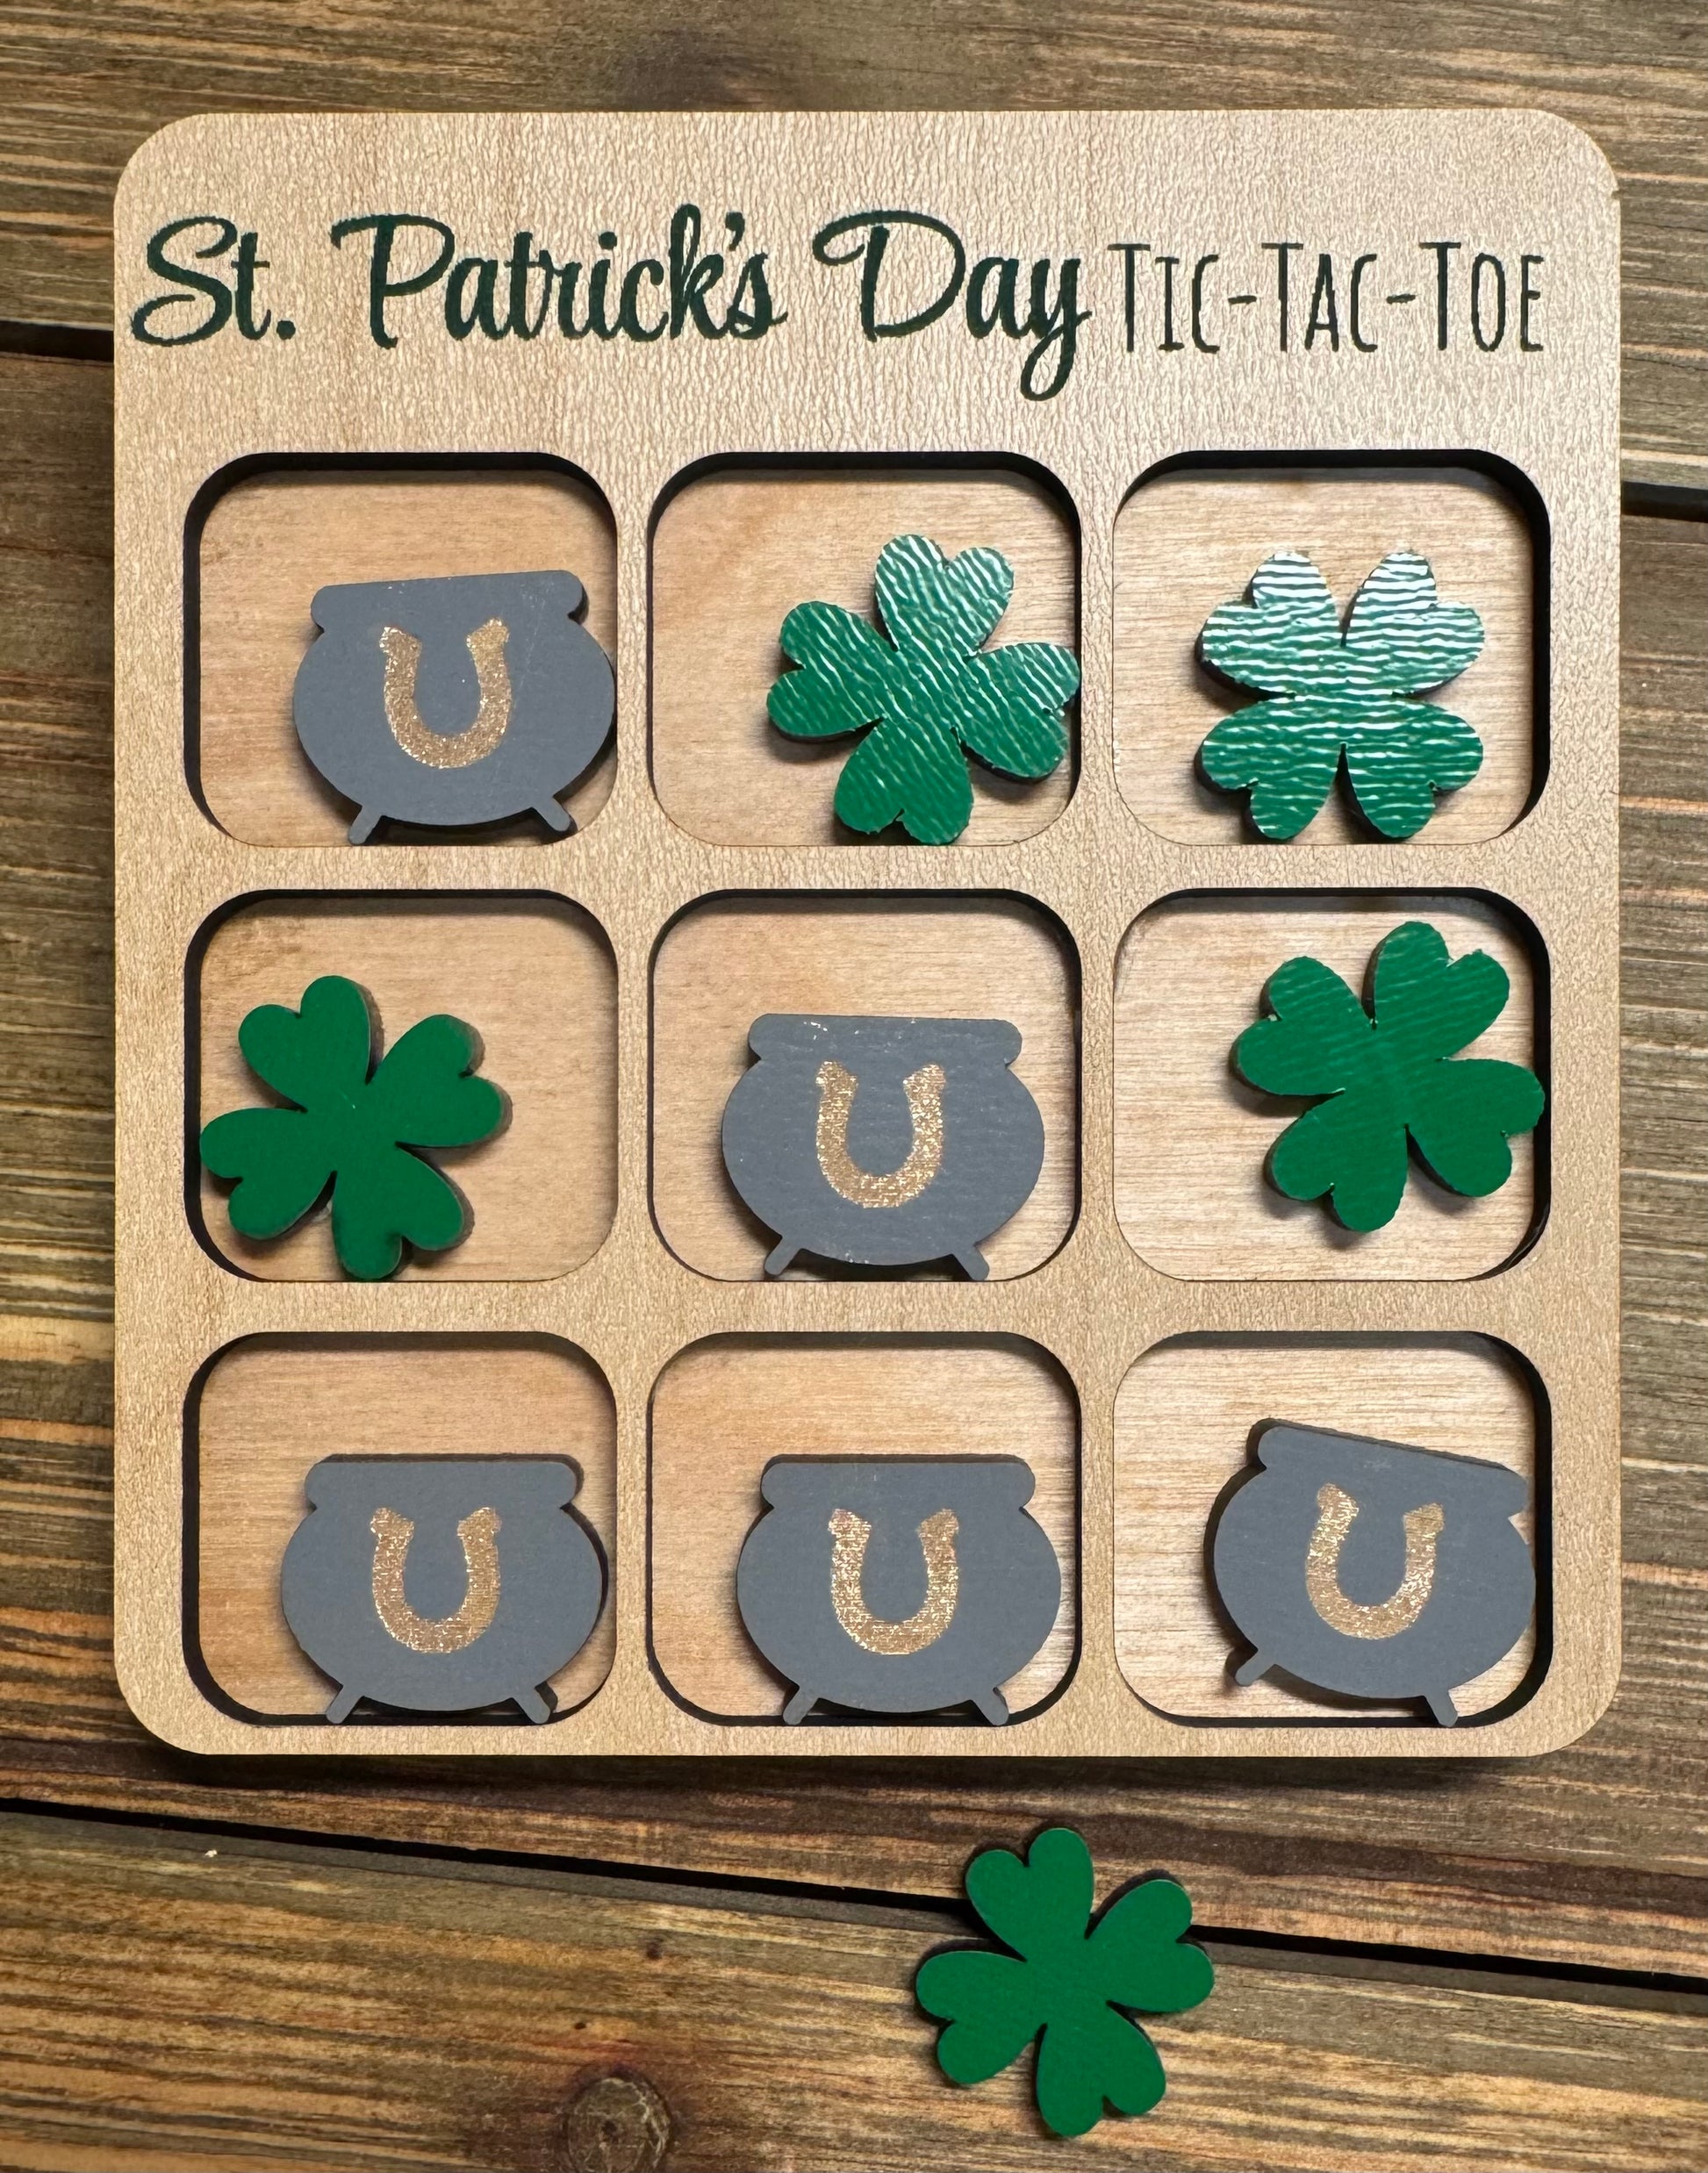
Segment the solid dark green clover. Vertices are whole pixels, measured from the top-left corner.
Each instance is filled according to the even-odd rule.
[[[1094,1919],[1094,1879],[1089,1850],[1077,1831],[1059,1826],[1039,1832],[1024,1859],[1005,1849],[986,1850],[972,1859],[965,1875],[967,1897],[1001,1947],[945,1949],[927,1957],[915,1976],[915,1996],[927,2012],[945,2021],[936,2051],[943,2073],[956,2083],[977,2084],[1012,2064],[1035,2039],[1038,2040],[1034,2085],[1039,2115],[1058,2135],[1078,2135],[1095,2126],[1108,2106],[1130,2116],[1146,2112],[1162,2098],[1166,2080],[1160,2059],[1132,2013],[1175,2013],[1199,2004],[1213,1990],[1213,1967],[1202,1949],[1187,1941],[1192,1907],[1185,1890],[1171,1879],[1151,1877],[1116,1896]]]
[[[362,989],[346,978],[327,975],[307,987],[298,1011],[269,1004],[249,1011],[239,1029],[239,1045],[252,1071],[294,1108],[249,1107],[214,1118],[200,1134],[201,1158],[213,1176],[235,1182],[227,1207],[233,1228],[258,1241],[280,1237],[311,1212],[331,1187],[331,1226],[337,1258],[349,1275],[382,1280],[398,1268],[405,1243],[421,1251],[441,1251],[466,1237],[470,1218],[458,1191],[415,1150],[470,1145],[489,1138],[505,1122],[505,1098],[490,1081],[471,1076],[481,1055],[476,1033],[462,1022],[443,1014],[425,1018],[401,1036],[375,1069],[377,1027]]]
[[[1417,695],[1464,672],[1482,650],[1484,632],[1477,612],[1467,606],[1440,604],[1430,563],[1414,552],[1400,550],[1385,556],[1358,590],[1343,634],[1334,599],[1316,564],[1299,552],[1277,552],[1259,565],[1250,584],[1250,602],[1231,602],[1210,613],[1197,643],[1203,661],[1229,681],[1267,696],[1231,714],[1212,729],[1199,749],[1199,765],[1212,785],[1231,792],[1249,790],[1251,820],[1264,837],[1291,839],[1322,809],[1342,764],[1358,807],[1374,829],[1389,839],[1410,837],[1432,818],[1437,792],[1459,789],[1474,778],[1482,761],[1482,742],[1466,720]]]
[[[1249,1083],[1271,1094],[1316,1100],[1279,1137],[1269,1156],[1269,1178],[1284,1195],[1300,1201],[1327,1197],[1336,1216],[1350,1230],[1370,1232],[1392,1220],[1403,1195],[1412,1148],[1445,1187],[1466,1196],[1484,1197],[1505,1185],[1513,1167],[1509,1139],[1533,1130],[1545,1108],[1544,1088],[1531,1070],[1505,1061],[1456,1057],[1501,1015],[1510,993],[1509,978],[1496,958],[1478,950],[1450,961],[1445,940],[1434,927],[1414,921],[1392,930],[1374,957],[1369,1010],[1353,988],[1318,960],[1305,956],[1288,961],[1271,977],[1263,993],[1273,1015],[1245,1029],[1234,1047],[1233,1062]]]
[[[1040,779],[1059,767],[1070,744],[1062,710],[1080,687],[1080,669],[1070,650],[1036,640],[983,648],[1008,607],[1015,579],[1008,561],[995,549],[972,548],[950,559],[923,535],[903,535],[885,545],[873,576],[876,600],[888,638],[844,606],[822,602],[802,603],[786,615],[779,635],[781,649],[797,667],[772,683],[766,706],[773,725],[793,738],[823,738],[865,733],[843,766],[835,796],[835,814],[850,829],[874,834],[898,821],[920,843],[950,843],[965,830],[973,811],[967,753],[992,769],[1023,779]]]

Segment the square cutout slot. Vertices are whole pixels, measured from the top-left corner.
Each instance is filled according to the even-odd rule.
[[[260,1337],[226,1348],[206,1370],[190,1410],[190,1497],[197,1521],[194,1646],[213,1687],[250,1717],[319,1718],[334,1689],[298,1646],[282,1613],[278,1585],[285,1546],[307,1513],[303,1481],[323,1456],[563,1456],[583,1474],[571,1509],[598,1536],[607,1562],[604,1608],[589,1639],[551,1681],[559,1715],[585,1702],[605,1679],[614,1650],[615,1415],[601,1371],[578,1348],[549,1338],[396,1337]],[[438,1716],[401,1712],[387,1716],[399,1724],[434,1720]]]
[[[764,1508],[758,1488],[765,1467],[774,1457],[1020,1457],[1037,1482],[1026,1512],[1047,1533],[1062,1572],[1062,1601],[1054,1627],[1035,1658],[1001,1688],[1015,1719],[1037,1708],[1068,1678],[1077,1649],[1078,1403],[1067,1378],[1043,1348],[1017,1338],[728,1337],[697,1343],[674,1358],[655,1385],[651,1410],[650,1637],[655,1667],[675,1696],[714,1718],[777,1720],[790,1690],[747,1637],[736,1605],[736,1573],[743,1542]]]
[[[1078,651],[1078,541],[1072,513],[1056,491],[1017,470],[843,468],[836,470],[724,469],[693,480],[669,498],[657,520],[652,545],[651,764],[656,792],[667,814],[691,835],[720,844],[788,846],[860,842],[833,814],[836,782],[858,735],[817,741],[790,738],[768,721],[766,695],[790,663],[778,644],[786,613],[807,600],[840,605],[878,628],[872,577],[881,550],[895,536],[923,534],[951,556],[975,545],[999,549],[1014,570],[1013,597],[988,643],[1046,640]],[[1068,802],[1076,760],[1072,745],[1066,759],[1044,779],[1013,779],[970,757],[973,812],[960,844],[1008,844],[1046,828]],[[1078,702],[1066,711],[1070,734],[1077,740]],[[910,842],[895,828],[883,836]]]
[[[296,672],[316,635],[309,607],[317,591],[328,584],[566,570],[579,577],[588,598],[581,622],[615,665],[615,528],[602,497],[588,484],[559,470],[338,470],[263,471],[234,484],[213,501],[201,529],[194,577],[197,583],[194,771],[205,807],[224,830],[251,844],[298,847],[345,843],[356,809],[309,764],[291,721]],[[467,833],[384,823],[381,842],[441,842],[467,835],[484,843],[547,842],[548,832],[535,814]],[[606,802],[614,778],[614,742],[610,742],[562,801],[583,828]]]
[[[1300,1334],[1179,1338],[1152,1348],[1129,1371],[1116,1395],[1115,1435],[1116,1636],[1121,1668],[1134,1692],[1167,1717],[1193,1722],[1345,1724],[1373,1719],[1419,1723],[1415,1706],[1332,1697],[1267,1677],[1240,1687],[1231,1671],[1252,1649],[1217,1607],[1207,1566],[1207,1530],[1219,1495],[1240,1474],[1254,1468],[1249,1445],[1254,1428],[1272,1419],[1504,1464],[1531,1484],[1533,1505],[1512,1522],[1533,1545],[1540,1424],[1528,1371],[1503,1345],[1477,1336],[1337,1336]],[[1531,1672],[1537,1643],[1533,1624],[1510,1653],[1453,1695],[1461,1717],[1485,1713],[1510,1700]],[[1547,1622],[1545,1567],[1538,1562],[1539,1617]]]
[[[1439,931],[1453,960],[1476,950],[1493,957],[1506,972],[1511,991],[1500,1015],[1463,1053],[1547,1071],[1538,1043],[1537,996],[1531,952],[1514,915],[1472,897],[1352,893],[1188,895],[1162,900],[1130,929],[1116,963],[1115,1200],[1127,1240],[1147,1264],[1175,1277],[1212,1280],[1453,1280],[1487,1274],[1512,1259],[1539,1220],[1542,1198],[1534,1133],[1510,1139],[1513,1171],[1502,1188],[1481,1199],[1459,1195],[1438,1182],[1411,1152],[1403,1198],[1390,1222],[1367,1233],[1345,1228],[1324,1200],[1292,1201],[1269,1182],[1265,1164],[1274,1143],[1309,1104],[1258,1091],[1235,1072],[1231,1054],[1243,1030],[1268,1015],[1262,991],[1281,965],[1304,954],[1319,960],[1364,997],[1369,961],[1392,929],[1421,920]]]
[[[506,1128],[480,1145],[426,1156],[464,1194],[473,1220],[466,1239],[440,1254],[405,1254],[398,1276],[447,1280],[535,1280],[562,1275],[583,1265],[605,1240],[615,1208],[615,967],[603,932],[580,908],[546,897],[485,895],[387,897],[345,894],[259,900],[220,918],[206,939],[190,995],[200,1048],[197,1129],[225,1111],[254,1105],[288,1106],[251,1072],[238,1044],[238,1029],[250,1009],[267,1002],[297,1009],[308,986],[320,975],[341,974],[365,988],[380,1019],[383,1050],[425,1016],[448,1013],[476,1029],[483,1046],[479,1073],[504,1091],[510,1108]],[[230,1225],[227,1190],[203,1168],[191,1137],[203,1228],[213,1250],[231,1266],[262,1280],[342,1280],[326,1201],[279,1239],[252,1241]]]
[[[1254,571],[1274,552],[1303,552],[1321,570],[1344,624],[1356,592],[1388,553],[1407,549],[1429,560],[1441,603],[1471,606],[1483,621],[1482,649],[1460,676],[1423,696],[1467,721],[1483,743],[1481,767],[1464,786],[1435,795],[1435,812],[1413,837],[1420,846],[1482,842],[1501,834],[1519,819],[1539,781],[1534,672],[1539,587],[1532,530],[1516,498],[1481,472],[1442,466],[1173,468],[1139,485],[1123,504],[1115,527],[1115,732],[1118,784],[1132,811],[1154,831],[1186,843],[1234,843],[1259,836],[1249,818],[1249,792],[1218,791],[1198,771],[1197,750],[1221,718],[1263,698],[1258,690],[1234,686],[1207,669],[1196,653],[1202,627],[1217,607],[1244,600]],[[1297,835],[1307,843],[1383,842],[1351,800],[1343,761],[1324,806]]]
[[[776,1237],[745,1209],[721,1159],[721,1128],[726,1101],[752,1062],[747,1036],[754,1022],[768,1013],[1003,1019],[1019,1029],[1023,1045],[1010,1069],[1036,1101],[1045,1130],[1043,1165],[1034,1189],[1015,1215],[980,1245],[994,1279],[1023,1275],[1051,1258],[1069,1234],[1076,1212],[1078,1160],[1077,965],[1068,937],[1046,914],[1022,900],[997,897],[815,900],[790,896],[715,899],[689,909],[667,931],[654,958],[652,1187],[655,1220],[668,1245],[688,1266],[723,1280],[759,1280]],[[893,1270],[847,1267],[802,1251],[787,1276],[896,1274],[940,1278],[961,1273],[945,1260]]]

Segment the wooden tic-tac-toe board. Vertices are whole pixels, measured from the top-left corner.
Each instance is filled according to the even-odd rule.
[[[118,1661],[136,1713],[174,1744],[218,1753],[1484,1756],[1562,1745],[1604,1709],[1618,1675],[1616,800],[1617,212],[1610,170],[1582,134],[1535,113],[207,117],[166,129],[131,164],[118,203]],[[383,1182],[337,1165],[335,1226],[310,1147],[384,1099],[362,1065],[340,1074],[305,992],[334,976],[377,1021],[370,1061],[430,1017],[446,1116],[337,1150],[466,1226],[376,1273],[343,1259]],[[588,747],[489,803],[474,788],[581,702]],[[304,1158],[291,1226],[244,1236],[249,1156]],[[1471,1639],[1453,1660],[1415,1656],[1448,1624]],[[474,1666],[507,1636],[513,1683]],[[883,1702],[907,1667],[923,1710]]]

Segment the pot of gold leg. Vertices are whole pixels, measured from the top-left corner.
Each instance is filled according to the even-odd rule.
[[[780,1239],[764,1264],[776,1275],[801,1251],[842,1263],[891,1267],[952,1258],[974,1280],[988,1273],[978,1245],[1015,1214],[1037,1185],[1045,1144],[1042,1117],[1028,1087],[1009,1069],[1023,1046],[1019,1029],[1001,1020],[767,1015],[752,1024],[749,1043],[757,1060],[737,1082],[726,1105],[721,1137],[727,1173],[744,1203]]]
[[[923,1714],[970,1703],[993,1725],[1009,1717],[1001,1688],[1032,1660],[1050,1636],[1061,1604],[1061,1570],[1048,1537],[1026,1510],[1036,1483],[1031,1469],[1016,1457],[779,1457],[766,1467],[760,1483],[765,1510],[750,1531],[736,1567],[736,1598],[744,1627],[766,1661],[795,1689],[782,1710],[786,1723],[800,1722],[820,1698],[859,1713]]]
[[[1300,1425],[1273,1424],[1260,1432],[1254,1449],[1258,1466],[1225,1495],[1214,1520],[1210,1561],[1216,1589],[1236,1628],[1254,1649],[1235,1670],[1236,1682],[1249,1684],[1273,1669],[1311,1689],[1381,1702],[1422,1700],[1442,1725],[1458,1718],[1453,1691],[1490,1668],[1513,1648],[1532,1617],[1535,1579],[1529,1546],[1511,1519],[1525,1507],[1529,1488],[1518,1473],[1489,1461]]]
[[[305,1655],[339,1687],[326,1718],[341,1722],[362,1698],[384,1706],[448,1715],[513,1702],[531,1722],[545,1722],[553,1710],[548,1681],[587,1642],[604,1604],[605,1560],[597,1538],[568,1506],[580,1484],[577,1467],[561,1458],[329,1457],[314,1465],[305,1482],[309,1511],[287,1545],[281,1573],[282,1611]]]

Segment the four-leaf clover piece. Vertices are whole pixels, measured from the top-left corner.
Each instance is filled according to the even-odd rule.
[[[1474,608],[1439,603],[1430,563],[1403,549],[1385,556],[1357,592],[1343,634],[1334,599],[1316,564],[1298,552],[1277,552],[1256,570],[1246,602],[1230,602],[1213,612],[1198,638],[1202,661],[1225,678],[1267,696],[1223,719],[1202,742],[1198,763],[1209,783],[1227,792],[1250,791],[1251,821],[1265,837],[1280,840],[1294,837],[1323,807],[1342,762],[1358,807],[1381,836],[1400,840],[1417,834],[1434,813],[1434,793],[1468,785],[1482,763],[1482,742],[1467,721],[1419,695],[1465,671],[1482,649],[1483,628]]]
[[[233,1228],[253,1239],[276,1238],[303,1219],[331,1188],[331,1227],[338,1259],[349,1275],[370,1280],[387,1277],[398,1266],[405,1241],[422,1251],[440,1251],[466,1237],[470,1220],[460,1194],[416,1149],[462,1147],[488,1139],[506,1120],[505,1097],[489,1080],[470,1076],[480,1058],[479,1040],[470,1027],[447,1015],[427,1017],[407,1030],[375,1068],[377,1027],[362,989],[347,979],[327,975],[306,988],[298,1010],[269,1004],[248,1012],[239,1029],[239,1044],[251,1069],[293,1108],[249,1107],[216,1117],[201,1132],[201,1158],[216,1178],[237,1180],[227,1207]]]
[[[1200,2004],[1213,1989],[1209,1955],[1185,1938],[1192,1919],[1189,1897],[1173,1880],[1152,1876],[1112,1897],[1094,1920],[1094,1868],[1087,1845],[1077,1831],[1058,1826],[1039,1832],[1024,1859],[1001,1848],[974,1856],[965,1873],[965,1892],[980,1918],[1003,1947],[950,1948],[929,1955],[915,1976],[915,1996],[927,2012],[944,2020],[937,2056],[944,2076],[963,2085],[983,2082],[1013,2063],[1036,2038],[1035,2096],[1040,2116],[1058,2135],[1078,2135],[1095,2126],[1108,2105],[1129,2116],[1148,2112],[1163,2096],[1166,2078],[1159,2055],[1131,2013],[1171,2014]]]
[[[1451,961],[1443,936],[1427,923],[1413,922],[1392,930],[1374,956],[1369,1007],[1331,970],[1310,956],[1291,959],[1272,975],[1264,993],[1272,1015],[1245,1030],[1234,1047],[1234,1065],[1249,1083],[1271,1094],[1317,1100],[1280,1137],[1270,1153],[1268,1175],[1280,1191],[1295,1201],[1327,1197],[1339,1222],[1353,1230],[1373,1231],[1394,1217],[1406,1187],[1410,1144],[1443,1186],[1465,1196],[1482,1197],[1498,1190],[1511,1174],[1510,1137],[1531,1131],[1545,1108],[1544,1089],[1532,1071],[1510,1062],[1456,1057],[1502,1014],[1511,987],[1499,962],[1478,950]]]
[[[797,668],[774,681],[766,705],[773,725],[793,737],[815,739],[865,732],[843,766],[835,796],[836,815],[852,830],[874,834],[898,821],[921,844],[951,843],[965,829],[973,808],[967,752],[994,771],[1025,779],[1041,778],[1058,768],[1069,747],[1063,708],[1079,690],[1080,669],[1069,649],[1044,641],[983,648],[1008,606],[1015,577],[1008,560],[996,549],[974,547],[951,559],[923,535],[903,535],[886,543],[878,561],[873,590],[888,640],[852,611],[825,602],[800,603],[784,619],[779,644]]]

